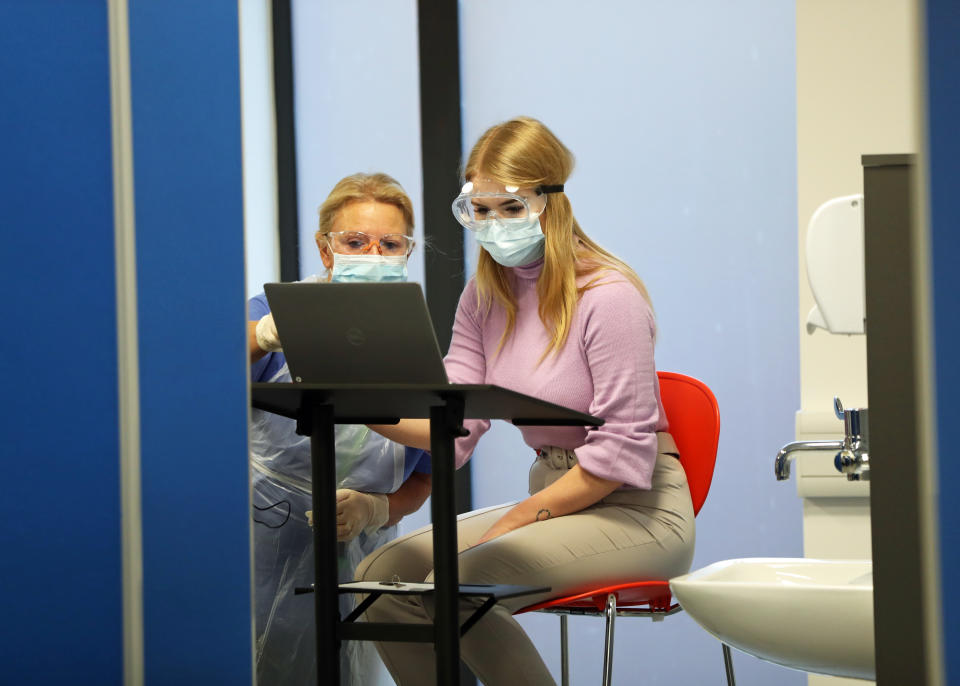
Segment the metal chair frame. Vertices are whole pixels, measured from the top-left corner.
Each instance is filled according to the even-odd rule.
[[[609,686],[612,682],[613,648],[615,623],[615,617],[648,617],[655,622],[662,621],[666,617],[681,612],[682,608],[676,603],[672,604],[668,610],[657,610],[634,607],[618,607],[615,593],[609,593],[603,611],[582,607],[547,607],[531,611],[558,615],[560,619],[561,647],[561,686],[569,686],[569,661],[568,616],[603,616],[605,620],[605,640],[602,685]],[[721,643],[727,686],[736,686],[731,650],[727,644]]]
[[[676,373],[659,371],[658,375],[664,407],[688,477],[695,516],[699,512],[710,488],[719,438],[719,415],[716,398],[707,386],[695,378]],[[644,616],[659,621],[682,610],[679,604],[673,602],[668,581],[637,581],[606,587],[589,589],[583,592],[549,600],[521,609],[516,614],[534,611],[560,615],[561,636],[561,686],[569,686],[568,626],[567,617],[571,615],[604,616],[606,626],[602,685],[610,686],[612,682],[613,650],[615,622],[616,616]],[[691,397],[700,405],[700,413],[706,416],[712,434],[705,436],[706,441],[693,442],[685,430],[694,431],[699,427],[699,421],[688,421],[679,403]],[[730,647],[721,643],[727,682],[728,686],[735,686],[735,678]]]

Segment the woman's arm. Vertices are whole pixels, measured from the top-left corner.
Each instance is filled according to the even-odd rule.
[[[484,383],[486,364],[483,349],[481,325],[477,318],[477,299],[475,282],[471,280],[461,295],[454,323],[450,347],[444,361],[447,374],[451,383],[470,384]],[[371,429],[398,443],[430,451],[430,422],[426,419],[402,419],[397,425],[370,425]],[[468,420],[462,423],[469,433],[466,437],[458,438],[455,442],[455,461],[458,469],[469,459],[480,436],[490,428],[489,420]]]
[[[428,419],[402,419],[398,424],[378,425],[368,425],[370,429],[395,442],[408,446],[425,450],[430,450],[430,423]]]
[[[414,471],[397,491],[387,495],[389,507],[389,515],[385,526],[390,526],[400,521],[403,517],[416,511],[421,507],[430,494],[432,482],[431,475]]]
[[[512,508],[485,533],[478,542],[478,545],[513,530],[532,523],[576,512],[594,504],[620,487],[623,483],[600,478],[590,473],[577,464],[566,472],[562,477],[546,488],[522,501]]]
[[[452,383],[483,383],[485,375],[485,362],[480,325],[476,318],[476,284],[471,280],[461,295],[456,314],[449,351],[444,360],[447,375]],[[368,425],[371,429],[398,443],[423,450],[430,450],[430,423],[428,419],[402,419],[399,423],[390,425]],[[455,442],[457,468],[466,462],[480,435],[489,428],[489,421],[466,420],[463,425],[469,425],[470,435]]]

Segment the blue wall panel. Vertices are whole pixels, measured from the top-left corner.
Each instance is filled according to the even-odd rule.
[[[247,370],[245,340],[238,24],[237,2],[154,2],[130,1],[130,31],[136,201],[138,294],[141,376],[145,666],[148,684],[251,682],[251,631],[247,449]]]
[[[960,676],[960,596],[955,582],[960,576],[960,503],[952,486],[960,486],[960,467],[954,451],[960,443],[960,425],[957,420],[960,409],[956,390],[960,384],[960,320],[958,316],[957,299],[960,292],[960,273],[955,266],[960,247],[957,231],[960,224],[960,197],[957,193],[960,140],[956,126],[960,115],[960,60],[956,48],[960,27],[960,10],[954,0],[927,0],[927,44],[930,182],[931,241],[933,270],[936,397],[939,453],[940,539],[944,643],[948,683],[958,683]]]
[[[3,380],[2,436],[3,495],[0,499],[0,616],[4,625],[0,637],[0,683],[118,683],[122,680],[121,589],[116,327],[108,37],[106,3],[22,0],[0,2],[0,184],[2,188],[0,265],[5,301],[0,376]]]
[[[576,0],[460,0],[461,73],[465,153],[487,126],[521,113],[542,119],[576,155],[577,165],[565,188],[580,224],[591,237],[626,260],[648,284],[659,324],[657,367],[700,377],[718,397],[722,422],[718,460],[710,495],[697,520],[697,547],[693,568],[740,556],[802,556],[802,516],[794,485],[775,482],[771,468],[777,449],[795,436],[795,413],[800,404],[798,308],[795,3],[758,0],[734,3],[615,0],[592,4]],[[644,684],[708,684],[723,679],[719,651],[715,640],[683,613],[659,625],[638,621],[617,623],[617,646],[638,646],[633,656],[625,649],[614,662],[614,682],[634,683],[641,668]],[[472,461],[475,507],[524,497],[532,454],[514,428],[502,423],[479,443]],[[572,683],[595,683],[602,646],[602,622],[573,617],[569,626],[577,657],[571,661]],[[557,678],[560,664],[557,618],[533,613],[519,617]],[[804,675],[738,653],[737,669],[743,683],[793,685],[807,682]],[[475,264],[476,241],[468,236],[469,269]]]

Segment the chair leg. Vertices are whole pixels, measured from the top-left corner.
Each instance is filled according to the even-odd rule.
[[[735,678],[731,652],[729,646],[722,642],[722,647],[727,683],[728,686],[735,686]]]
[[[616,614],[616,596],[611,593],[608,596],[605,612],[606,624],[603,680],[602,681],[603,686],[611,686],[612,682],[613,649],[614,635],[614,625]]]
[[[561,686],[569,686],[569,672],[568,649],[568,616],[562,613],[560,616],[561,640]]]

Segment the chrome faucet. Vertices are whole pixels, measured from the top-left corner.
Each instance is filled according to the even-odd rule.
[[[846,474],[848,480],[869,480],[869,467],[868,408],[860,408],[844,409],[838,397],[834,397],[834,409],[836,416],[844,421],[845,436],[843,440],[833,441],[800,441],[789,443],[781,448],[775,459],[775,473],[777,480],[787,480],[790,475],[790,462],[795,459],[795,452],[809,450],[818,450],[837,451],[834,461],[835,468],[840,472]]]
[[[835,457],[834,464],[837,471],[846,474],[848,480],[868,481],[870,477],[869,466],[869,414],[867,408],[858,408],[844,409],[840,402],[839,398],[835,397],[834,401],[836,416],[844,420],[845,436],[843,443],[843,448]]]

